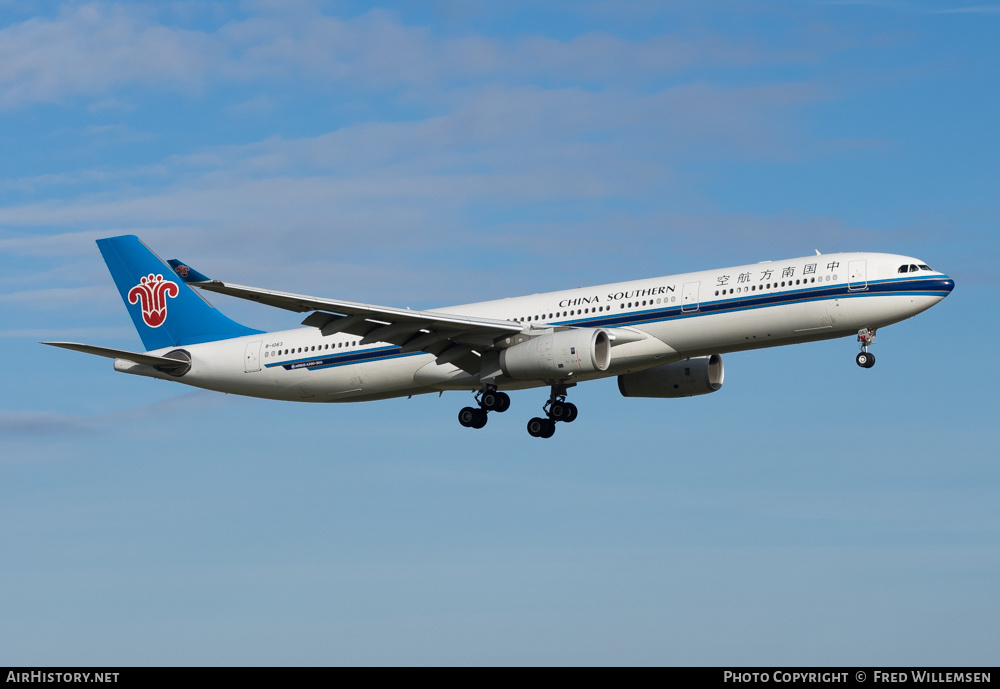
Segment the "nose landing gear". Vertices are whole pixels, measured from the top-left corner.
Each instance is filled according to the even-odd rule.
[[[579,411],[575,405],[565,401],[567,389],[572,385],[556,384],[551,386],[550,398],[543,407],[546,418],[534,417],[527,424],[528,433],[533,437],[550,438],[554,434],[556,421],[562,421],[568,423],[576,419]]]
[[[462,426],[478,429],[483,428],[487,423],[489,411],[504,412],[510,407],[511,401],[509,395],[496,389],[496,386],[487,386],[476,393],[475,397],[479,407],[465,407],[459,412],[458,419]]]
[[[875,363],[875,356],[869,352],[867,348],[875,343],[876,330],[866,328],[859,331],[858,336],[858,340],[862,351],[856,356],[856,362],[860,367],[867,368],[873,367]]]

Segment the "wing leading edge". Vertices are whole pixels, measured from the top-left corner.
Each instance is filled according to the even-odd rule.
[[[434,354],[439,364],[451,363],[472,374],[480,373],[479,359],[483,350],[494,347],[496,339],[521,333],[522,325],[505,320],[478,318],[432,311],[420,311],[308,296],[209,280],[189,283],[206,290],[240,298],[295,312],[313,312],[301,322],[305,325],[318,328],[324,336],[343,333],[359,336],[362,343],[386,342],[400,346],[402,351],[421,351]]]

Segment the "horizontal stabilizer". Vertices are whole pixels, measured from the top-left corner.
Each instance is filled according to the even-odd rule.
[[[135,363],[164,368],[178,368],[191,365],[188,361],[116,349],[84,344],[65,342],[41,342],[44,344],[94,355],[114,359],[124,359]]]

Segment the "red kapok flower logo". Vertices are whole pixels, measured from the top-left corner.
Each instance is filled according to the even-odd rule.
[[[161,326],[166,319],[167,312],[166,301],[166,296],[177,297],[179,290],[176,283],[164,280],[162,275],[150,273],[147,277],[142,277],[140,283],[131,289],[128,294],[128,300],[130,304],[140,303],[143,320],[149,327],[154,328]]]

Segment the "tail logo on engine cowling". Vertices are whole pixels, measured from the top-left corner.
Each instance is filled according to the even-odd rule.
[[[130,304],[140,303],[144,323],[152,328],[157,328],[165,322],[167,314],[167,297],[177,297],[179,289],[176,283],[165,280],[161,274],[151,274],[141,278],[140,283],[132,288],[128,294],[128,300]]]

